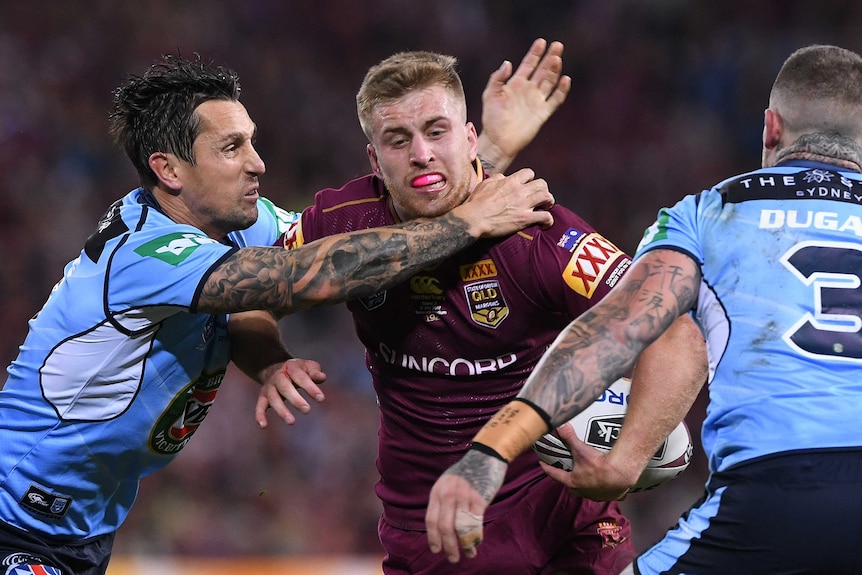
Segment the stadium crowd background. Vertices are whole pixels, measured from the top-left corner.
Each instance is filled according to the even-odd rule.
[[[472,118],[479,125],[480,94],[490,72],[506,58],[516,63],[536,36],[565,42],[565,72],[575,79],[568,100],[513,167],[530,166],[548,181],[559,203],[567,204],[629,253],[660,207],[733,174],[759,167],[762,113],[775,72],[792,49],[811,43],[830,43],[861,51],[862,4],[847,0],[729,0],[528,0],[258,0],[36,1],[0,0],[0,326],[0,360],[9,364],[26,332],[26,325],[109,204],[138,184],[133,169],[106,134],[111,92],[128,73],[141,73],[163,53],[199,54],[238,71],[243,85],[243,101],[259,128],[258,149],[268,165],[261,192],[285,208],[299,210],[311,202],[313,192],[367,173],[365,141],[355,116],[355,93],[368,66],[399,50],[428,49],[458,56]],[[176,462],[144,481],[139,501],[117,538],[117,556],[376,555],[379,505],[373,491],[377,415],[374,395],[348,313],[338,307],[304,312],[283,320],[284,337],[296,355],[320,361],[328,375],[327,400],[290,428],[272,418],[269,430],[261,431],[252,420],[257,387],[236,372],[230,372],[210,416]],[[706,465],[697,448],[692,466],[679,479],[652,492],[630,496],[624,504],[635,525],[635,543],[640,549],[655,540],[700,493]],[[699,401],[688,418],[697,445],[703,402]]]

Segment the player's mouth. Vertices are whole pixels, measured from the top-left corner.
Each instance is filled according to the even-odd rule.
[[[436,173],[423,174],[411,180],[411,186],[415,189],[423,191],[436,191],[446,187],[447,181],[443,175],[435,172]]]

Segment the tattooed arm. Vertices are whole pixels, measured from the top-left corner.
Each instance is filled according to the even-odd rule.
[[[433,218],[418,218],[398,225],[329,236],[292,250],[275,247],[251,247],[238,250],[211,274],[204,285],[197,309],[202,312],[233,312],[261,309],[283,315],[318,305],[332,304],[366,296],[400,283],[424,267],[442,260],[483,237],[505,236],[532,225],[550,226],[554,218],[545,210],[554,204],[545,180],[535,179],[533,170],[523,169],[509,176],[495,175],[481,182],[464,202],[446,214]]]
[[[611,450],[605,455],[578,439],[570,425],[558,428],[558,434],[568,445],[572,453],[573,467],[571,473],[542,464],[544,471],[580,496],[596,500],[620,500],[637,481],[651,458],[671,432],[687,414],[708,377],[708,366],[706,346],[702,334],[687,313],[675,320],[665,332],[639,355],[631,381],[631,390],[624,424]]]
[[[700,283],[700,271],[695,261],[685,254],[673,250],[655,249],[639,258],[610,293],[569,325],[556,339],[532,373],[517,399],[499,411],[476,436],[473,449],[457,463],[448,469],[432,488],[426,519],[430,549],[436,553],[443,549],[451,563],[459,560],[461,546],[467,557],[474,557],[481,542],[483,513],[502,483],[508,462],[525,450],[550,428],[557,427],[591,404],[611,383],[630,370],[639,354],[695,303]]]
[[[672,250],[656,249],[639,258],[613,291],[564,330],[544,356],[519,395],[533,402],[550,416],[552,425],[559,426],[592,403],[610,384],[629,370],[642,350],[656,339],[681,315],[691,309],[697,298],[700,280],[699,267],[688,255]]]

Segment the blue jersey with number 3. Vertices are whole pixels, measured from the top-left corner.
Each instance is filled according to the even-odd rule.
[[[837,171],[834,166],[805,162],[792,162],[732,178],[698,195],[686,197],[673,207],[661,210],[657,222],[647,230],[635,257],[655,248],[669,248],[687,253],[700,264],[703,278],[695,315],[707,338],[710,360],[709,405],[701,436],[712,471],[720,471],[740,462],[777,452],[862,445],[862,430],[860,426],[862,383],[862,176],[856,172]]]

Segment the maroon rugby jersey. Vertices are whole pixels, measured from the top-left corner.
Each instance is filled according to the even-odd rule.
[[[360,339],[366,349],[366,362],[373,378],[380,410],[380,422],[377,466],[381,478],[376,488],[387,521],[400,528],[425,530],[424,516],[430,490],[437,478],[466,452],[474,435],[494,413],[514,398],[548,346],[570,321],[609,291],[630,264],[630,259],[573,212],[556,205],[552,210],[555,222],[547,231],[535,226],[504,239],[483,240],[434,268],[417,275],[396,288],[348,303]],[[396,223],[397,219],[382,181],[372,174],[352,181],[340,189],[323,189],[284,237],[285,247],[292,248],[328,235]],[[497,498],[484,514],[488,520],[499,516],[525,495],[524,486],[546,477],[531,450],[513,461]]]

